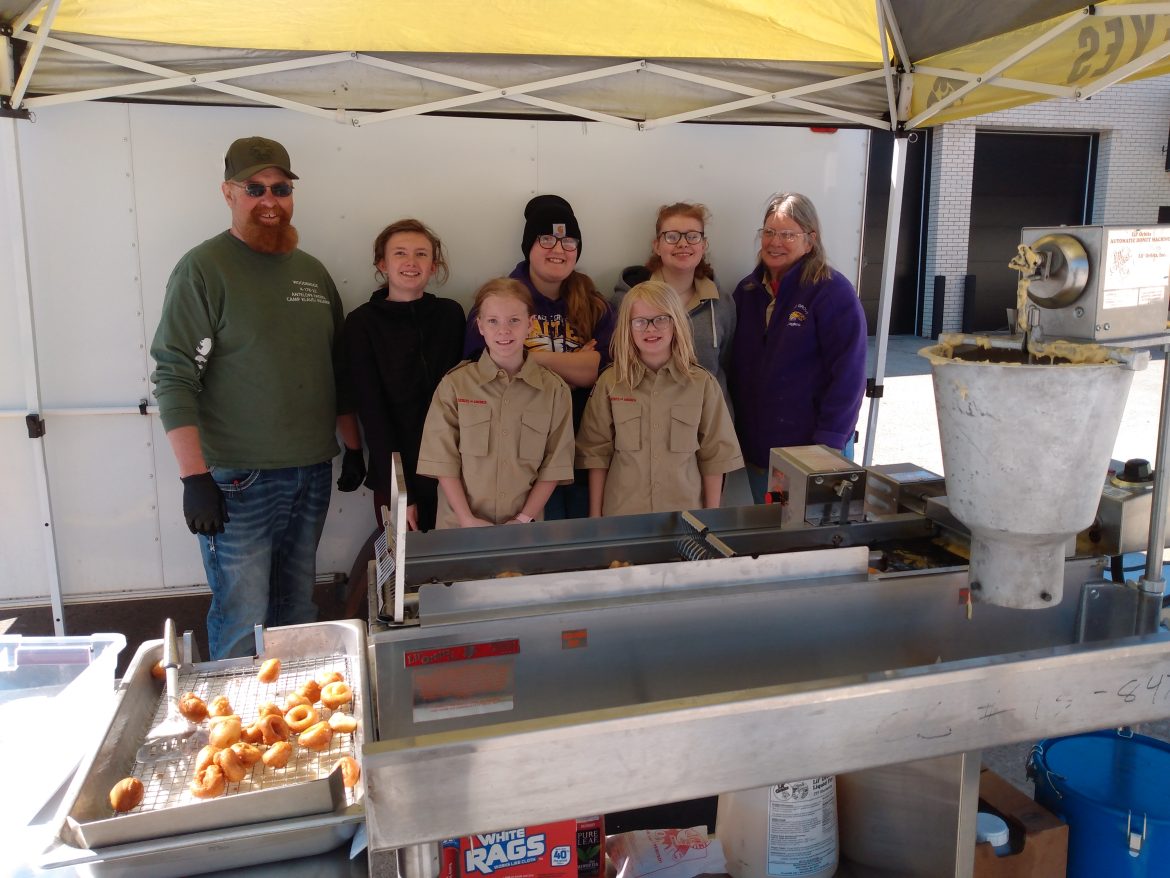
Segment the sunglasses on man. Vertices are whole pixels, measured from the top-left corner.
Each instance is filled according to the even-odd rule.
[[[270,191],[274,197],[283,198],[289,197],[292,194],[294,186],[290,183],[284,182],[267,185],[256,182],[242,183],[231,181],[233,185],[239,186],[251,198],[258,198],[263,197],[266,191]]]

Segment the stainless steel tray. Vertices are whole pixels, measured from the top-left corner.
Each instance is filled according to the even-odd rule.
[[[349,807],[344,813],[307,817],[149,840],[92,851],[84,851],[61,845],[47,854],[38,865],[52,875],[58,870],[67,875],[86,875],[92,878],[185,878],[203,873],[239,869],[294,859],[309,858],[335,849],[352,838],[365,818],[360,807]],[[306,874],[290,867],[288,874]],[[317,871],[317,875],[333,873]]]
[[[360,622],[346,621],[277,628],[266,632],[266,656],[282,659],[282,673],[276,684],[260,685],[254,678],[260,660],[241,659],[184,666],[180,674],[181,689],[204,695],[227,694],[237,712],[247,720],[263,700],[278,701],[322,668],[340,669],[355,694],[351,708],[360,725],[353,735],[335,735],[330,749],[316,755],[294,746],[294,759],[285,770],[274,773],[259,763],[244,781],[229,785],[226,795],[210,800],[196,800],[186,788],[198,746],[184,759],[166,765],[135,764],[135,753],[146,732],[165,713],[161,686],[149,673],[161,653],[161,640],[141,645],[116,693],[117,707],[99,747],[88,760],[84,760],[67,795],[59,839],[69,846],[103,852],[152,839],[165,840],[172,849],[177,836],[192,837],[254,825],[269,832],[285,832],[288,821],[306,817],[363,813],[364,779],[353,790],[344,789],[339,773],[329,773],[339,756],[347,754],[361,761],[361,751],[372,720],[366,664],[365,633]],[[110,787],[127,774],[139,777],[147,791],[142,806],[127,814],[115,815],[106,800]],[[335,847],[336,841],[326,833],[323,837]]]

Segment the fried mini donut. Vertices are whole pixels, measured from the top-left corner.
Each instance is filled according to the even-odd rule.
[[[352,701],[352,692],[348,684],[342,681],[338,681],[327,684],[323,688],[321,694],[321,703],[329,709],[334,710]]]
[[[196,758],[194,769],[196,774],[204,768],[214,763],[216,753],[220,750],[209,744],[203,747],[199,752]]]
[[[281,741],[287,741],[290,733],[288,725],[283,716],[275,715],[268,715],[258,722],[265,744],[271,745]]]
[[[301,746],[311,750],[323,750],[329,747],[334,732],[327,722],[320,721],[308,728],[299,735],[298,742]]]
[[[198,696],[192,692],[187,692],[179,698],[179,710],[184,717],[193,722],[201,722],[208,718],[208,709],[206,703]]]
[[[335,669],[330,669],[316,673],[315,680],[322,688],[333,682],[340,682],[344,680],[344,676],[340,672]]]
[[[292,753],[292,745],[285,741],[278,741],[263,752],[262,759],[266,767],[274,769],[281,769],[286,766]]]
[[[286,713],[293,708],[299,705],[312,706],[312,701],[306,696],[297,692],[292,692],[287,695],[285,699],[285,705],[284,712]]]
[[[240,741],[248,744],[255,745],[263,742],[263,735],[259,720],[250,725],[241,729],[241,734]]]
[[[346,788],[351,788],[355,786],[360,778],[361,772],[360,766],[353,757],[346,755],[338,759],[334,766],[333,771],[340,767],[343,778],[343,783]]]
[[[237,753],[231,749],[224,749],[215,754],[215,764],[220,768],[228,782],[237,783],[247,775],[247,769]]]
[[[321,689],[321,685],[315,680],[309,680],[296,689],[296,693],[307,699],[310,705],[314,704],[320,699]]]
[[[209,744],[219,749],[226,749],[241,739],[242,733],[242,724],[240,718],[235,715],[212,717],[209,732]]]
[[[253,743],[248,743],[241,741],[232,745],[230,749],[236,753],[242,763],[246,766],[252,765],[261,760],[263,751]]]
[[[208,705],[209,714],[214,717],[219,716],[228,716],[234,713],[229,699],[223,695],[219,695],[211,699]]]
[[[354,716],[339,712],[334,712],[328,720],[330,726],[336,733],[346,734],[354,732],[357,728],[358,722]]]
[[[198,798],[212,798],[222,795],[226,788],[226,781],[222,771],[218,765],[212,764],[196,772],[189,786],[190,792]]]
[[[318,713],[313,707],[306,705],[297,705],[292,708],[285,714],[284,718],[287,723],[290,730],[295,733],[299,733],[305,730],[310,726],[318,722]]]
[[[261,703],[257,709],[257,715],[259,719],[266,715],[283,715],[284,711],[272,701]]]
[[[281,663],[279,659],[273,658],[263,662],[257,674],[257,679],[260,683],[267,684],[273,683],[279,678],[281,670]]]
[[[138,806],[142,802],[144,795],[144,787],[139,779],[132,777],[126,777],[116,783],[109,792],[109,801],[112,808],[117,812],[127,812]]]

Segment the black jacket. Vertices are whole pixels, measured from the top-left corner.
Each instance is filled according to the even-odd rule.
[[[420,299],[409,302],[388,301],[384,288],[375,291],[368,302],[353,310],[345,319],[344,334],[351,375],[358,397],[358,412],[370,453],[366,486],[385,495],[390,493],[391,456],[394,451],[400,452],[409,498],[414,494],[417,461],[423,426],[433,393],[443,375],[461,361],[465,321],[464,311],[457,302],[425,293]]]

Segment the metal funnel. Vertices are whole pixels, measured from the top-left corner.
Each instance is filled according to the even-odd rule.
[[[975,362],[945,343],[920,351],[931,361],[948,500],[952,513],[971,530],[970,582],[978,600],[1012,608],[1043,608],[1061,602],[1065,548],[1070,538],[1093,522],[1135,368],[1114,362],[1038,364],[1003,362],[1004,352],[996,352],[999,362]],[[1101,347],[1091,346],[1100,357]]]

